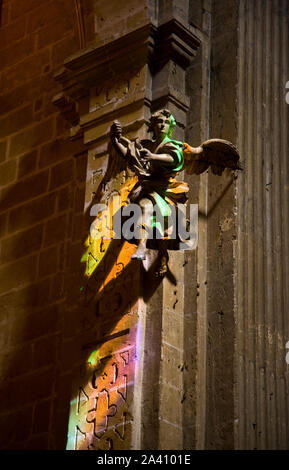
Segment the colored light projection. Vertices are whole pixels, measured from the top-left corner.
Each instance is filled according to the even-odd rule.
[[[130,449],[132,437],[132,411],[134,380],[136,372],[137,351],[136,344],[137,325],[133,320],[130,329],[122,330],[122,325],[117,325],[119,330],[127,332],[119,337],[112,337],[91,352],[86,363],[83,367],[80,379],[83,385],[78,387],[78,393],[71,405],[67,449],[82,450],[97,450]]]
[[[99,214],[95,220],[90,234],[85,243],[86,250],[81,260],[85,265],[85,279],[88,283],[92,278],[101,279],[96,290],[93,294],[93,304],[97,306],[97,311],[104,323],[109,316],[115,319],[105,332],[105,336],[97,343],[84,349],[84,354],[79,374],[74,387],[75,398],[71,401],[67,448],[72,450],[127,449],[131,448],[132,432],[132,420],[133,390],[135,378],[137,371],[137,347],[140,331],[138,319],[138,298],[137,293],[131,290],[132,282],[138,283],[138,271],[135,266],[131,266],[131,257],[137,246],[124,241],[119,244],[120,248],[115,254],[112,249],[114,262],[106,267],[106,258],[111,250],[114,240],[103,238],[108,232],[112,235],[112,216],[119,207],[125,204],[128,194],[136,181],[136,177],[131,177],[120,190],[119,206],[112,209],[112,200],[108,205],[108,210]],[[86,286],[81,289],[81,294],[85,296]]]

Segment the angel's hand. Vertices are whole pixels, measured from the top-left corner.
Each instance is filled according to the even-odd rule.
[[[111,126],[110,131],[110,135],[113,140],[118,139],[122,134],[122,128],[121,124],[117,121],[114,121],[112,125]]]
[[[148,149],[142,148],[140,151],[140,155],[142,159],[148,161],[153,159],[153,155]]]

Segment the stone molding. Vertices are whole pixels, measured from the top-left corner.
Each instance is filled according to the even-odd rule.
[[[78,93],[76,92],[75,85],[78,84],[78,90],[84,89],[89,90],[89,88],[102,86],[103,82],[107,85],[108,82],[115,82],[121,74],[122,77],[133,72],[147,63],[149,54],[153,51],[152,24],[146,24],[146,25],[112,41],[105,44],[96,43],[67,58],[64,62],[64,67],[55,74],[55,79],[62,84],[65,93],[77,100]]]
[[[147,64],[154,76],[167,62],[172,61],[185,70],[191,63],[200,45],[200,41],[191,30],[188,25],[183,24],[179,20],[173,19],[157,27],[151,22],[125,35],[105,44],[96,43],[67,58],[64,62],[64,66],[55,74],[55,79],[63,86],[63,95],[54,97],[53,102],[73,125],[78,121],[74,114],[78,106],[74,105],[74,111],[71,115],[72,100],[78,102],[89,94],[89,89],[93,87],[101,88],[103,84],[114,83],[119,79],[123,79]],[[180,93],[171,86],[166,86],[155,98],[154,108],[158,107],[170,102],[186,112],[189,106],[189,101],[184,92]],[[83,117],[80,127],[87,126],[87,117]],[[151,106],[151,96],[146,96],[146,105]],[[94,119],[90,120],[93,126]]]
[[[189,26],[182,23],[176,19],[172,19],[158,27],[155,32],[155,47],[152,65],[152,69],[155,71],[162,67],[167,62],[171,60],[185,69],[191,64],[193,59],[195,56],[200,45],[200,41],[189,28]]]

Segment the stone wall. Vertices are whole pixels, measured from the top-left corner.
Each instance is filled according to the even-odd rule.
[[[62,64],[67,55],[80,48],[76,13],[71,1],[20,1],[4,0],[2,4],[0,35],[0,110],[0,177],[1,191],[0,214],[1,246],[0,258],[1,324],[1,448],[60,448],[65,446],[67,421],[67,405],[70,396],[69,383],[64,377],[70,366],[64,363],[63,348],[63,333],[65,329],[63,311],[66,271],[70,263],[70,246],[79,238],[78,215],[83,206],[86,160],[81,140],[69,142],[68,137],[70,125],[51,101],[60,88],[54,79],[54,73]]]

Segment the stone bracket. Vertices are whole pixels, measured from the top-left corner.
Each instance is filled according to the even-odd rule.
[[[178,20],[173,19],[157,27],[150,23],[110,42],[105,44],[94,44],[69,57],[64,63],[64,67],[55,74],[55,79],[63,86],[63,93],[54,97],[53,101],[61,110],[70,123],[75,126],[79,120],[76,115],[77,107],[73,105],[73,101],[77,102],[89,95],[89,91],[92,87],[101,89],[109,83],[113,83],[130,75],[145,65],[149,65],[153,75],[158,72],[170,59],[185,70],[191,63],[200,45],[200,41],[192,31],[189,26],[182,23]],[[162,106],[168,101],[173,103],[186,113],[189,105],[187,97],[171,87],[167,87],[166,91],[160,90],[155,94],[156,99],[153,107]],[[80,127],[88,125],[87,118],[81,118]],[[150,108],[150,96],[146,96],[147,104]]]
[[[155,33],[155,48],[153,58],[151,65],[153,72],[155,72],[163,66],[167,61],[172,60],[173,61],[185,69],[190,65],[200,45],[200,39],[190,30],[188,25],[186,25],[175,19],[173,19],[158,27]]]
[[[72,126],[76,126],[79,122],[78,103],[68,96],[65,95],[63,91],[53,97],[52,102],[54,105],[58,107],[61,113],[65,118]]]
[[[88,90],[92,87],[101,87],[111,82],[115,83],[121,75],[122,79],[148,62],[148,57],[151,53],[154,46],[151,32],[152,28],[151,23],[146,25],[113,41],[106,44],[95,44],[69,57],[64,63],[64,67],[55,74],[55,79],[62,84],[64,91],[70,95],[75,95],[75,84],[77,83],[79,89],[83,88]]]

